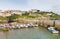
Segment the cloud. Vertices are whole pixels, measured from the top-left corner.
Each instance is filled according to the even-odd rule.
[[[53,11],[59,13],[60,13],[60,0],[0,0],[0,9],[19,9],[23,10],[34,9],[38,9],[44,11]]]
[[[54,1],[54,5],[52,7],[52,11],[56,13],[60,14],[60,0],[56,0],[58,1]]]
[[[53,1],[51,0],[28,0],[28,2],[29,8],[33,8],[34,10],[34,8],[42,10],[47,10],[51,9],[52,5],[53,5]]]
[[[60,4],[56,5],[55,5],[52,7],[52,11],[56,13],[60,14]]]
[[[60,0],[28,0],[28,3],[29,9],[39,9],[45,11],[51,11],[55,12],[59,14],[60,12]]]

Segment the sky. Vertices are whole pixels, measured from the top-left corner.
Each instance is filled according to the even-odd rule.
[[[38,9],[42,11],[52,11],[57,13],[60,14],[60,0],[0,0],[0,9],[3,10],[10,10],[8,9],[12,10],[10,9],[15,10],[13,9],[18,10],[27,10],[34,9]]]

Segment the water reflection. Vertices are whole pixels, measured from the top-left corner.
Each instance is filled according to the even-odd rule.
[[[35,28],[31,28],[21,29],[13,30],[6,32],[0,32],[0,39],[60,39],[60,34],[54,34],[50,33],[47,29],[40,27],[33,27]]]

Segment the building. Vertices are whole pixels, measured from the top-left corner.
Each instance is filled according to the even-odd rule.
[[[29,10],[30,13],[34,13],[38,11],[37,9],[33,9]],[[40,10],[39,9],[39,11],[40,11]]]

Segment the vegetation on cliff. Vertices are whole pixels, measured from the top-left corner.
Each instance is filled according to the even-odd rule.
[[[24,14],[23,12],[22,15],[16,14],[12,14],[12,15],[8,17],[4,17],[0,16],[0,20],[4,20],[11,21],[17,21],[18,18],[24,18],[28,19],[31,18],[35,19],[36,18],[40,18],[42,16],[47,16],[47,15],[51,18],[57,18],[55,19],[60,18],[60,15],[57,14],[53,12],[49,12],[37,10],[36,12],[27,12],[27,10]],[[51,15],[48,15],[49,14]]]

